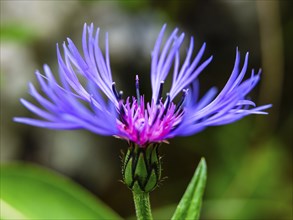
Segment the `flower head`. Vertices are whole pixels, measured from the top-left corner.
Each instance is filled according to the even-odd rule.
[[[272,105],[264,105],[257,108],[253,101],[246,99],[246,95],[255,87],[260,77],[260,70],[256,75],[253,70],[249,79],[244,80],[248,63],[248,53],[246,54],[243,66],[240,66],[240,53],[236,49],[236,58],[232,73],[224,88],[218,94],[215,88],[211,88],[202,98],[198,100],[198,76],[211,61],[212,57],[201,61],[205,48],[205,43],[194,58],[193,56],[194,42],[192,36],[186,54],[180,63],[180,52],[184,39],[184,33],[178,34],[178,29],[174,30],[163,44],[163,41],[166,25],[161,30],[154,47],[151,58],[151,75],[152,98],[147,102],[139,87],[140,81],[137,75],[133,81],[136,91],[135,96],[125,98],[122,91],[117,91],[116,85],[112,78],[109,55],[108,34],[105,38],[105,52],[101,50],[99,43],[100,29],[94,30],[93,23],[89,26],[85,24],[82,39],[83,54],[81,54],[71,40],[67,38],[67,43],[63,43],[63,57],[57,43],[57,53],[59,68],[59,79],[55,78],[48,66],[44,65],[44,75],[37,71],[36,76],[42,90],[42,94],[36,90],[33,85],[29,84],[30,93],[40,105],[39,107],[21,98],[22,105],[43,119],[21,118],[14,118],[15,121],[31,125],[53,129],[85,129],[101,135],[112,135],[126,140],[143,148],[153,143],[160,143],[175,136],[184,136],[194,134],[209,126],[221,125],[233,122],[251,114],[267,114],[263,111]],[[162,94],[164,82],[172,71],[172,85],[167,94]],[[182,92],[180,101],[175,104],[174,99]]]

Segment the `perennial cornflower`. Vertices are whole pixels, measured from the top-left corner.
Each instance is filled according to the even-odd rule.
[[[244,64],[240,69],[240,53],[236,50],[236,58],[233,71],[226,85],[218,95],[215,88],[210,89],[202,98],[198,100],[198,76],[211,61],[211,57],[200,64],[206,45],[202,46],[195,58],[192,57],[194,41],[192,37],[182,66],[180,63],[180,51],[184,38],[184,32],[178,36],[178,28],[173,31],[161,49],[166,25],[164,25],[158,37],[152,52],[151,69],[152,100],[146,103],[144,96],[140,94],[139,83],[139,78],[136,74],[135,80],[136,96],[123,99],[123,91],[118,92],[115,83],[112,78],[109,55],[108,36],[106,32],[105,55],[99,45],[99,29],[94,33],[93,23],[89,26],[85,24],[82,38],[83,56],[78,50],[72,41],[68,39],[68,44],[63,43],[64,57],[63,59],[57,43],[57,53],[59,68],[60,83],[56,80],[48,66],[44,65],[45,76],[36,70],[36,76],[46,98],[38,92],[33,85],[29,84],[30,93],[44,109],[42,109],[21,98],[22,104],[32,112],[45,120],[26,118],[13,118],[17,122],[52,129],[85,129],[101,135],[112,135],[136,144],[143,148],[152,143],[159,143],[175,136],[184,136],[194,134],[209,126],[221,125],[233,122],[251,114],[267,114],[263,110],[269,108],[271,105],[256,107],[254,102],[245,98],[248,93],[253,89],[259,80],[261,70],[256,75],[253,70],[249,79],[243,80],[247,69],[248,61],[248,53],[246,54]],[[165,80],[173,68],[172,85],[165,98],[162,93]],[[174,98],[182,91],[182,97],[179,103],[173,103]],[[80,77],[86,79],[86,85],[82,85]],[[83,104],[88,102],[90,109]]]
[[[198,76],[212,60],[212,56],[201,62],[207,44],[203,44],[196,56],[193,56],[194,48],[194,41],[191,36],[186,55],[182,57],[181,50],[185,37],[184,33],[179,34],[177,28],[173,31],[163,44],[166,25],[162,26],[151,55],[151,71],[150,76],[151,80],[152,96],[150,101],[145,101],[145,96],[141,94],[139,76],[132,77],[136,92],[135,96],[123,97],[123,92],[117,90],[117,86],[113,80],[110,65],[108,38],[107,32],[105,38],[105,53],[101,50],[99,41],[100,29],[94,30],[94,26],[84,24],[82,42],[83,54],[79,52],[74,43],[69,39],[63,43],[63,56],[57,43],[57,55],[59,67],[59,75],[60,79],[56,79],[47,65],[44,66],[44,76],[39,71],[35,73],[43,93],[38,92],[33,85],[29,84],[30,93],[42,107],[39,107],[21,98],[23,106],[43,119],[24,118],[20,117],[14,119],[15,121],[35,126],[53,129],[85,129],[101,135],[111,135],[126,140],[130,145],[130,149],[125,156],[123,167],[123,177],[126,184],[131,188],[137,183],[143,191],[151,191],[157,184],[160,177],[160,160],[157,154],[158,145],[176,136],[185,136],[197,133],[209,126],[216,126],[231,123],[251,114],[268,114],[263,111],[271,105],[256,106],[254,102],[246,98],[247,94],[255,87],[260,78],[260,70],[256,73],[252,69],[251,76],[244,81],[248,64],[248,52],[241,67],[240,62],[240,54],[237,48],[235,63],[231,75],[223,89],[218,93],[215,88],[211,88],[203,97],[199,99],[198,90],[199,85]],[[163,94],[164,81],[172,73],[172,84],[167,94]],[[179,102],[175,103],[174,98],[181,95]],[[141,169],[147,174],[140,174]]]

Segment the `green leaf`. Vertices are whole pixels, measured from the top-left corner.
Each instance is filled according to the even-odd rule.
[[[182,198],[173,215],[172,220],[193,219],[191,220],[198,219],[199,219],[200,212],[203,194],[204,194],[204,190],[206,182],[207,174],[207,168],[206,163],[204,158],[202,158],[196,170],[194,175],[185,192]]]
[[[122,219],[104,204],[81,187],[65,177],[43,168],[30,164],[18,163],[16,164],[9,164],[1,165],[1,194],[0,198],[1,206],[0,219],[27,219],[31,220],[36,219],[110,219]]]

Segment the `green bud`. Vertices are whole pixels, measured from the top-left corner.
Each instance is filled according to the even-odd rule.
[[[160,158],[158,154],[158,149],[160,144],[156,143],[151,144],[143,148],[136,144],[131,143],[123,160],[122,169],[123,180],[126,185],[132,190],[136,190],[138,189],[144,192],[150,192],[156,188],[161,177],[161,167]]]

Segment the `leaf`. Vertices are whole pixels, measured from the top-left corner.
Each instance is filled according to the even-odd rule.
[[[122,219],[104,204],[78,185],[65,177],[43,168],[30,164],[18,163],[16,164],[9,164],[1,165],[1,195],[0,199],[1,205],[0,219],[27,219],[31,220],[36,219],[99,219]]]
[[[204,194],[204,190],[206,182],[207,174],[207,170],[206,163],[204,158],[202,158],[194,174],[194,175],[185,192],[173,215],[172,220],[192,219],[199,219],[200,212],[203,194]]]

